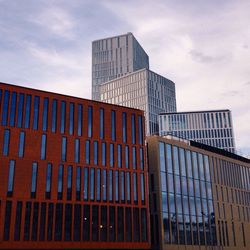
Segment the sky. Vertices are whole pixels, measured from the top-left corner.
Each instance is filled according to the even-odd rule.
[[[149,56],[150,60],[150,69],[170,79],[176,83],[177,111],[211,110],[216,109],[228,109],[232,111],[237,153],[250,157],[250,30],[250,1],[243,0],[146,0],[12,0],[0,0],[0,82],[4,82],[29,87],[91,99],[91,42],[97,39],[132,32]]]

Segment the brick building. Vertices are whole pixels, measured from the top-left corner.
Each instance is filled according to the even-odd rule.
[[[139,110],[42,91],[0,83],[0,236],[0,249],[97,249],[102,248],[123,249],[150,249],[149,232],[148,185],[147,166],[145,162],[144,123],[143,112]]]

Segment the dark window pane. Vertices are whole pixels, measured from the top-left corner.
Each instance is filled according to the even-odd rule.
[[[38,124],[39,114],[39,110],[40,98],[39,96],[35,96],[34,102],[33,119],[33,129],[36,130],[38,129]]]
[[[8,156],[9,152],[9,145],[10,135],[10,131],[9,129],[5,129],[4,132],[3,147],[3,154],[4,156]]]
[[[6,201],[5,213],[4,230],[3,239],[4,241],[8,241],[9,240],[10,232],[11,215],[12,206],[12,202],[10,201]]]
[[[104,110],[102,107],[100,110],[100,139],[104,139]]]
[[[116,240],[116,231],[115,224],[116,226],[115,217],[116,217],[115,212],[115,208],[114,206],[110,206],[109,209],[109,241],[111,241],[111,242]]]
[[[4,93],[3,103],[2,116],[2,125],[5,126],[7,125],[8,120],[9,104],[9,96],[10,94],[8,90],[5,90]]]
[[[14,186],[14,182],[15,166],[15,162],[14,160],[10,160],[9,165],[9,170],[8,183],[8,187],[7,192],[8,190],[8,195],[10,195],[11,197],[13,190]]]
[[[88,106],[88,137],[92,137],[92,125],[93,121],[92,123],[93,115],[93,110],[92,106]]]
[[[147,234],[147,213],[145,208],[142,208],[141,213],[141,230],[142,240],[143,242],[147,241],[147,237],[148,239]]]
[[[94,141],[94,165],[98,165],[98,142],[96,141]]]
[[[89,241],[90,239],[90,206],[88,205],[84,205],[83,208],[83,241]]]
[[[141,173],[140,176],[141,195],[142,204],[145,204],[145,189],[144,178],[144,174]]]
[[[81,167],[78,166],[76,169],[76,200],[80,200],[81,186]]]
[[[51,187],[52,171],[52,164],[50,163],[47,164],[46,180],[46,198],[50,198]]]
[[[33,162],[32,165],[32,173],[31,188],[31,196],[34,197],[35,197],[36,192],[37,176],[38,165],[37,162]]]
[[[106,170],[102,170],[102,200],[105,201],[107,200],[107,174]]]
[[[94,200],[95,198],[95,170],[96,169],[92,168],[90,170],[90,200]]]
[[[75,162],[78,163],[80,162],[80,140],[79,139],[75,139]]]
[[[19,241],[20,239],[21,226],[22,214],[22,202],[18,201],[17,203],[16,212],[15,224],[14,239],[15,241]]]
[[[66,204],[65,207],[65,221],[64,240],[66,241],[70,241],[72,237],[72,204]]]
[[[58,199],[62,199],[63,189],[63,169],[64,169],[63,165],[60,164],[59,166],[58,173]]]
[[[140,148],[140,169],[143,170],[144,168],[144,153],[143,148]]]
[[[99,201],[100,201],[101,197],[101,171],[102,170],[98,169],[96,171],[96,200]]]
[[[113,167],[114,165],[114,144],[110,144],[110,167]]]
[[[65,101],[61,101],[61,112],[60,127],[60,131],[61,133],[65,133],[65,125],[66,109],[66,103]]]
[[[26,202],[25,218],[24,227],[24,241],[29,241],[30,239],[30,227],[31,211],[31,202]]]
[[[57,100],[55,99],[53,99],[52,104],[52,124],[51,128],[52,132],[54,132],[55,134],[57,127]]]
[[[131,116],[131,126],[132,140],[132,144],[135,144],[136,142],[136,127],[135,120],[135,116],[133,113]]]
[[[131,242],[132,240],[132,222],[131,224],[132,220],[131,209],[130,207],[126,207],[126,211],[125,209],[126,213],[126,241]]]
[[[72,173],[73,169],[72,166],[68,166],[67,171],[67,200],[71,200],[72,196]]]
[[[133,187],[134,201],[136,204],[138,202],[138,198],[137,185],[137,174],[135,173],[133,173]]]
[[[121,145],[117,145],[117,164],[118,168],[122,168],[122,146]]]
[[[18,109],[18,114],[17,123],[17,127],[20,128],[22,127],[23,114],[24,98],[24,94],[22,93],[19,94]]]
[[[102,166],[106,166],[106,143],[104,142],[102,142]]]
[[[48,98],[44,98],[43,107],[43,114],[42,127],[43,131],[47,131],[48,114],[48,112],[49,99]]]
[[[19,157],[23,157],[24,156],[24,152],[25,138],[25,132],[21,131],[19,137],[19,150],[18,155]]]
[[[118,207],[117,219],[118,225],[118,241],[124,241],[124,216],[123,207]]]
[[[54,240],[56,241],[60,241],[62,240],[63,224],[63,204],[59,203],[56,204],[55,222],[55,231]]]
[[[131,183],[130,178],[130,173],[128,172],[126,172],[126,188],[127,202],[130,203],[131,201],[131,186],[130,181]]]
[[[38,222],[39,208],[39,204],[40,203],[36,202],[33,205],[33,211],[32,222],[32,226],[31,239],[32,241],[36,241],[37,240],[38,226]]]
[[[127,141],[127,115],[124,111],[122,114],[122,129],[123,139],[123,143],[126,143]]]
[[[118,202],[119,202],[119,173],[117,170],[113,173],[115,173],[115,201]]]
[[[81,224],[82,220],[81,213],[81,205],[79,204],[75,204],[74,207],[74,227],[73,240],[76,241],[80,241],[81,239]]]
[[[129,146],[125,146],[125,167],[128,168],[129,168]]]
[[[136,169],[137,162],[136,151],[136,147],[132,147],[132,165],[133,169]]]
[[[86,164],[90,164],[90,141],[86,141],[85,144],[85,160]]]
[[[111,113],[111,137],[114,142],[116,139],[116,114],[114,110],[112,110]]]
[[[89,184],[88,179],[88,169],[86,166],[84,169],[84,179],[83,188],[84,186],[83,192],[83,196],[84,200],[88,200],[88,182]]]
[[[122,172],[124,171],[120,172],[120,187],[121,201],[124,202],[125,202],[125,181],[124,172]]]
[[[74,103],[70,103],[69,119],[69,134],[72,135],[74,131]]]
[[[113,171],[111,170],[109,170],[109,201],[112,201],[113,199]]]
[[[11,103],[10,116],[9,125],[13,127],[14,126],[15,126],[16,109],[16,107],[17,94],[16,92],[12,92],[11,97]]]
[[[139,215],[139,209],[137,208],[133,208],[133,217],[134,233],[134,241],[136,242],[140,241],[140,230]]]
[[[99,226],[98,223],[99,218],[98,213],[99,207],[95,205],[93,206],[92,207],[92,240],[94,241],[98,241]]]
[[[83,109],[81,104],[78,104],[78,119],[77,123],[78,121],[77,130],[77,134],[78,136],[82,136],[82,111]]]
[[[31,95],[26,95],[26,99],[25,112],[24,128],[29,128],[30,124],[30,119],[31,103]]]
[[[42,135],[41,148],[41,160],[45,160],[46,158],[46,134],[44,134]]]
[[[141,144],[142,146],[144,138],[143,137],[143,129],[142,116],[138,116],[138,128],[139,140],[139,144]]]
[[[46,213],[46,203],[42,203],[41,206],[40,221],[39,239],[40,241],[44,241],[45,239],[45,229]]]
[[[100,233],[100,240],[103,241],[107,241],[107,206],[101,206],[101,218]]]
[[[67,137],[62,137],[62,161],[66,161],[67,151]]]

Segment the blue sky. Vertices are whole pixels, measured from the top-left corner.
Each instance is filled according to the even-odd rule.
[[[222,109],[226,108],[232,110],[236,141],[236,145],[240,153],[250,156],[250,100],[249,96],[250,92],[250,1],[218,0],[203,1],[179,0],[129,0],[125,1],[115,0],[20,0],[0,0],[0,81],[87,98],[91,98],[91,41],[97,39],[129,32],[133,33],[150,57],[150,66],[152,70],[176,82],[177,104],[178,111]]]

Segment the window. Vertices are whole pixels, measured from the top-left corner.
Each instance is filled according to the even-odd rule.
[[[137,187],[137,174],[135,173],[133,173],[133,189],[134,197],[134,201],[137,205],[138,202],[138,198]]]
[[[123,202],[125,202],[125,178],[123,170],[121,173],[120,171],[120,186],[121,200]]]
[[[122,168],[122,146],[121,145],[117,145],[117,164],[118,168]]]
[[[123,139],[123,143],[126,143],[127,141],[127,115],[124,111],[122,114],[122,129]]]
[[[114,144],[110,144],[110,167],[114,167]]]
[[[100,201],[101,197],[101,171],[102,170],[98,169],[96,171],[96,200],[99,201]]]
[[[100,139],[104,139],[104,109],[102,108],[100,108]]]
[[[67,138],[66,137],[62,137],[62,161],[66,161],[67,151]]]
[[[130,173],[128,172],[126,172],[126,190],[127,202],[130,203],[131,201],[131,190],[130,177]]]
[[[81,228],[82,224],[81,226],[82,219],[81,204],[75,204],[74,207],[74,227],[73,240],[76,241],[80,241],[81,239]]]
[[[140,176],[141,195],[142,204],[145,204],[145,189],[144,178],[144,174],[141,173]]]
[[[74,103],[70,103],[69,118],[69,134],[72,135],[74,131]]]
[[[26,95],[26,100],[25,113],[24,128],[29,128],[30,124],[30,118],[31,102],[31,95]]]
[[[92,125],[93,121],[92,123],[93,115],[93,110],[92,106],[88,106],[88,137],[92,137]]]
[[[55,99],[53,99],[52,104],[52,124],[51,129],[54,134],[56,132],[57,124],[57,100]]]
[[[48,98],[44,98],[43,107],[43,118],[42,127],[43,131],[47,131],[47,127],[48,115],[48,108],[49,100]]]
[[[12,201],[6,201],[5,213],[4,230],[3,239],[4,241],[8,241],[9,240],[10,232],[11,215],[12,205]]]
[[[78,121],[77,134],[78,136],[82,136],[82,112],[83,108],[81,104],[78,104]]]
[[[105,206],[101,206],[101,218],[100,233],[100,240],[103,241],[107,241],[107,207]]]
[[[81,167],[77,166],[76,171],[76,200],[80,200],[81,188]]]
[[[115,177],[115,201],[118,202],[119,202],[119,173],[117,170],[114,172],[115,176],[114,179]]]
[[[84,169],[84,180],[83,184],[84,182],[83,186],[84,184],[83,189],[83,196],[84,200],[88,200],[88,182],[89,184],[88,179],[88,169],[86,166]]]
[[[42,135],[41,148],[41,160],[45,160],[46,158],[46,134],[44,134]]]
[[[95,198],[95,172],[94,168],[91,168],[90,171],[90,200],[92,200],[92,202]]]
[[[133,113],[131,116],[131,126],[132,140],[132,144],[135,144],[136,142],[136,129],[135,120],[135,116]]]
[[[15,224],[14,237],[14,241],[19,241],[20,239],[21,226],[22,214],[22,202],[18,201],[17,203],[16,212]]]
[[[72,196],[72,170],[73,172],[72,166],[68,166],[67,171],[67,200],[71,200]]]
[[[41,205],[40,221],[39,239],[40,241],[44,241],[45,239],[45,231],[46,215],[46,203],[42,202]]]
[[[33,129],[36,130],[38,129],[38,124],[39,114],[39,110],[40,98],[39,96],[35,96],[34,100],[34,104],[33,117]]]
[[[106,201],[107,199],[107,174],[106,170],[102,170],[102,197],[103,201]]]
[[[4,156],[8,156],[9,152],[9,145],[10,135],[10,131],[9,129],[5,129],[4,132],[3,148],[3,154]]]
[[[12,92],[11,99],[11,104],[10,115],[10,119],[9,124],[11,127],[15,126],[16,109],[16,104],[17,94],[16,92]]]
[[[14,160],[10,160],[9,164],[9,168],[8,183],[7,194],[8,196],[12,196],[14,184],[14,180],[15,166],[15,162]]]
[[[24,94],[22,93],[19,94],[18,108],[18,112],[17,123],[17,127],[20,128],[22,127],[23,114],[24,98]]]
[[[113,199],[113,171],[111,170],[109,170],[109,201],[112,201]]]
[[[90,164],[90,141],[87,140],[85,143],[85,158],[86,164]]]
[[[85,241],[89,241],[90,235],[90,206],[88,205],[84,205],[83,208],[83,229],[84,227],[83,234],[83,240]]]
[[[98,142],[96,141],[94,141],[94,165],[98,165]]]
[[[80,162],[80,140],[79,139],[75,139],[75,162],[78,163]]]
[[[127,242],[131,242],[132,240],[132,219],[131,208],[127,207],[125,208],[126,218],[126,240]]]
[[[127,146],[125,146],[125,166],[128,170],[129,166],[129,147]]]
[[[33,206],[33,211],[32,222],[32,226],[31,239],[32,241],[36,241],[37,239],[38,228],[38,224],[39,208],[39,203],[37,202],[35,202]]]
[[[98,241],[99,227],[98,228],[99,215],[98,217],[99,211],[98,212],[99,208],[99,207],[95,205],[93,206],[92,207],[92,240],[94,241]]]
[[[109,241],[115,241],[116,237],[116,229],[115,225],[116,227],[115,218],[115,208],[114,206],[110,206],[109,209]]]
[[[141,144],[142,146],[143,142],[143,127],[142,120],[142,116],[138,116],[138,128],[139,140],[139,144]]]
[[[72,204],[66,204],[65,207],[65,223],[64,228],[65,226],[64,235],[64,240],[66,241],[70,241],[72,237]]]
[[[117,211],[117,215],[118,229],[118,241],[124,241],[124,214],[123,207],[118,207]]]
[[[137,162],[136,155],[136,147],[132,147],[132,165],[133,169],[136,169]]]
[[[32,165],[32,170],[31,185],[31,197],[34,198],[35,198],[36,191],[37,179],[37,174],[38,166],[37,162],[33,162]]]
[[[61,101],[61,119],[59,120],[61,120],[60,124],[61,122],[60,127],[60,131],[62,134],[65,133],[65,124],[66,108],[66,103],[65,101]]]
[[[4,93],[3,103],[2,116],[2,125],[5,126],[7,125],[8,119],[9,102],[9,94],[10,94],[8,90],[5,90]]]
[[[19,151],[18,155],[19,157],[23,157],[24,156],[24,152],[25,138],[25,132],[21,131],[19,137]]]
[[[111,137],[114,142],[116,139],[116,114],[114,110],[112,110],[111,113]]]
[[[25,218],[24,227],[24,241],[28,241],[30,237],[30,224],[31,220],[30,222],[31,216],[31,202],[26,202]]]
[[[51,186],[52,172],[52,164],[50,163],[47,164],[46,179],[46,198],[50,199]]]
[[[143,170],[144,168],[144,155],[143,148],[140,148],[140,169]]]
[[[62,240],[63,228],[62,229],[63,225],[63,204],[61,203],[57,203],[56,206],[55,211],[56,209],[55,214],[55,230],[54,237],[55,241],[60,241]]]
[[[106,166],[106,143],[104,142],[102,142],[102,166]]]
[[[58,174],[58,189],[57,187],[58,194],[58,198],[59,200],[62,199],[63,189],[63,168],[64,168],[62,164],[59,165]]]

